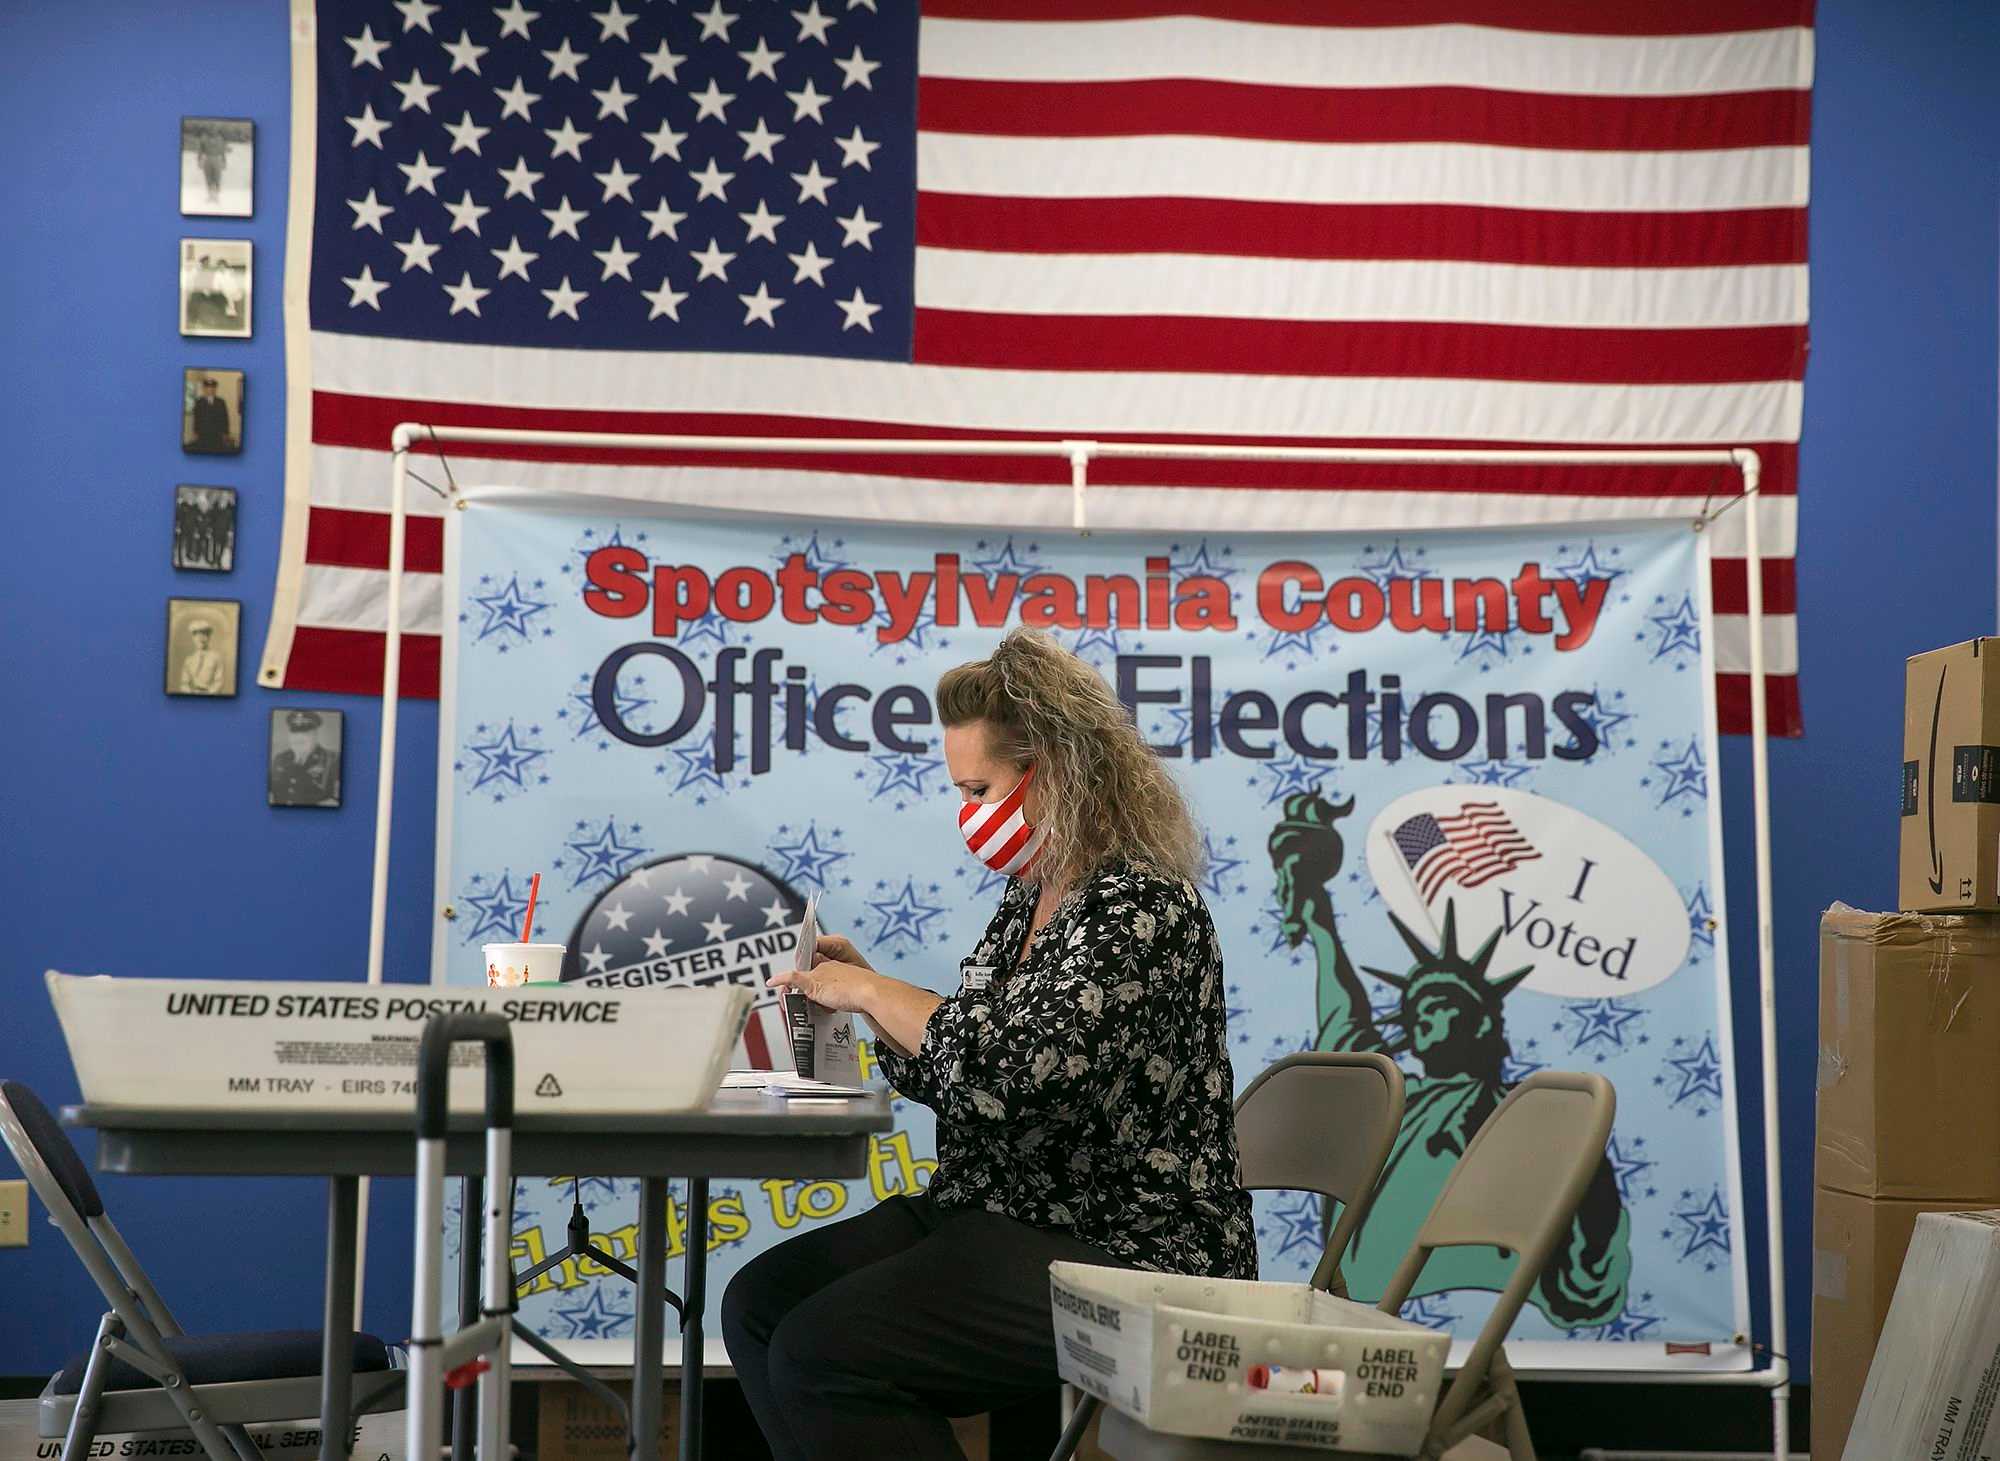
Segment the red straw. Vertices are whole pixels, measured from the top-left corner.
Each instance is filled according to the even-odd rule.
[[[540,876],[538,872],[532,875],[521,939],[522,944],[532,942],[534,910],[538,895]]]

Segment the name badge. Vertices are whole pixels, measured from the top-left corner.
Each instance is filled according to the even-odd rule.
[[[969,961],[961,961],[961,982],[964,989],[972,991],[985,991],[991,987],[996,970],[994,966],[974,964]]]

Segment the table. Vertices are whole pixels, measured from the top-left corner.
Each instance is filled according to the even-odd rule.
[[[725,1089],[704,1110],[671,1114],[599,1116],[519,1112],[514,1125],[513,1166],[516,1176],[591,1175],[642,1179],[637,1269],[643,1294],[656,1296],[665,1289],[667,1178],[689,1180],[685,1251],[681,1459],[698,1461],[701,1455],[703,1311],[706,1287],[708,1180],[727,1177],[854,1178],[866,1175],[870,1137],[893,1126],[887,1097],[791,1101],[755,1090]],[[86,1104],[63,1109],[65,1123],[97,1131],[99,1170],[132,1175],[323,1176],[329,1180],[320,1461],[348,1461],[358,1187],[361,1176],[412,1174],[415,1166],[414,1121],[410,1114],[295,1112],[280,1110],[162,1110],[133,1105]],[[636,1305],[632,1420],[635,1442],[649,1449],[658,1433],[663,1395],[664,1304],[656,1298]],[[447,1173],[475,1177],[484,1170],[483,1128],[477,1114],[453,1115],[447,1146]]]

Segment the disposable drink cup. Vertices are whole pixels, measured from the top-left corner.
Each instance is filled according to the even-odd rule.
[[[542,943],[489,943],[483,945],[488,985],[492,987],[517,987],[530,982],[555,982],[560,980],[562,962],[565,952],[565,945]]]

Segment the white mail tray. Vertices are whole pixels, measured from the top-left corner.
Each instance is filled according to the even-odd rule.
[[[503,1014],[513,1026],[517,1113],[654,1114],[702,1108],[712,1099],[749,1012],[752,991],[731,986],[636,992],[565,987],[499,989],[348,982],[202,980],[70,975],[48,972],[49,991],[87,1102],[180,1110],[413,1111],[417,1045],[431,1015],[449,1009],[488,1010]],[[483,1106],[483,1048],[469,1043],[452,1051],[451,1103],[454,1110],[477,1111]]]
[[[1051,1298],[1061,1377],[1156,1431],[1200,1437],[1407,1456],[1419,1452],[1443,1384],[1450,1336],[1301,1284],[1215,1279],[1058,1262],[1050,1264]],[[1282,1386],[1314,1372],[1318,1393],[1294,1393]]]

